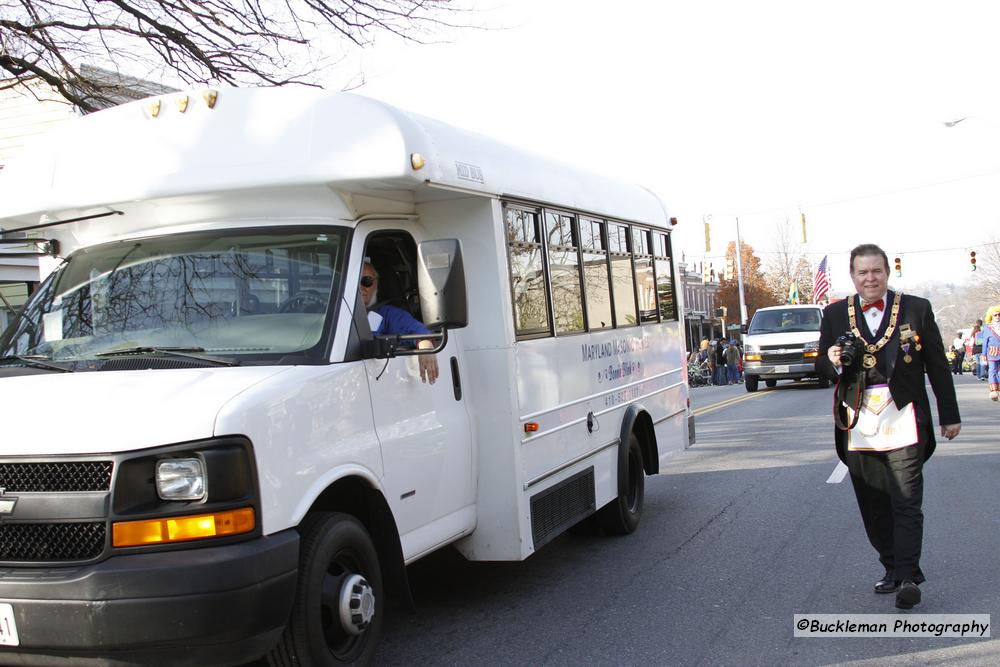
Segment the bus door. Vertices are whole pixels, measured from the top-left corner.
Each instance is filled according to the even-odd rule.
[[[433,385],[421,380],[420,356],[400,356],[389,359],[368,359],[366,364],[374,421],[382,449],[387,501],[393,509],[405,551],[421,551],[474,527],[475,480],[471,425],[464,390],[469,380],[464,374],[460,342],[461,331],[449,331],[447,346],[436,354],[438,377]],[[372,306],[386,314],[386,324],[420,318],[416,276],[416,244],[409,233],[396,229],[373,231],[367,236],[364,262],[370,262],[377,274],[377,287]],[[407,539],[406,534],[447,517],[438,530],[431,529]],[[378,326],[378,317],[373,317],[369,309],[369,324]],[[455,514],[467,507],[467,513]]]

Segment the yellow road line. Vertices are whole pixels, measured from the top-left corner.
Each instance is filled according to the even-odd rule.
[[[692,411],[692,415],[697,416],[710,413],[728,406],[765,395],[765,393],[759,392],[754,393],[748,393],[742,396],[729,399],[707,406]]]

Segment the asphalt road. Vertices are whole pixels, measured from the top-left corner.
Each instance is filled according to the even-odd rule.
[[[697,444],[674,457],[663,474],[647,479],[645,513],[637,533],[624,538],[564,535],[522,563],[469,563],[449,549],[429,557],[409,568],[418,612],[388,609],[379,665],[829,665],[840,664],[903,665],[926,664],[993,665],[1000,661],[999,641],[947,638],[793,638],[793,613],[988,614],[1000,620],[1000,581],[996,576],[1000,539],[1000,439],[1000,405],[989,401],[983,384],[966,375],[956,381],[964,424],[960,438],[940,445],[925,469],[924,601],[910,613],[895,610],[892,595],[875,596],[871,585],[883,574],[863,531],[849,481],[827,483],[838,464],[832,446],[831,391],[789,382],[749,395],[742,386],[694,388],[691,401],[697,415]]]

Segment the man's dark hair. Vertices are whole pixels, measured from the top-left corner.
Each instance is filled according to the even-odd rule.
[[[850,271],[853,275],[854,267],[854,261],[857,256],[863,256],[880,255],[884,262],[885,267],[887,274],[889,271],[889,264],[887,255],[880,247],[874,244],[862,244],[857,246],[851,251],[850,260]]]

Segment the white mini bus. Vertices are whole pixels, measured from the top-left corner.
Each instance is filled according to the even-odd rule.
[[[387,593],[409,602],[406,565],[449,544],[472,560],[523,560],[568,528],[587,520],[620,535],[635,530],[643,509],[644,476],[663,471],[670,455],[689,445],[690,420],[677,268],[671,252],[671,221],[658,199],[645,189],[609,181],[364,97],[304,90],[224,89],[168,95],[103,111],[74,121],[0,174],[0,240],[22,239],[43,254],[48,275],[0,338],[0,403],[5,418],[0,446],[0,663],[236,665],[266,655],[275,666],[369,663],[376,649]]]

